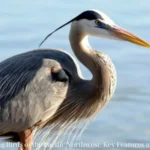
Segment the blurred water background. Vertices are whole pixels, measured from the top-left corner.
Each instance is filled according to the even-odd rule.
[[[86,129],[80,141],[84,143],[103,143],[101,148],[92,147],[90,148],[80,147],[76,148],[72,146],[71,150],[81,150],[90,149],[94,150],[98,149],[113,150],[119,149],[124,150],[136,149],[141,150],[150,148],[142,147],[137,147],[117,146],[117,142],[120,143],[150,143],[150,68],[150,50],[145,48],[141,47],[125,42],[113,41],[94,38],[89,38],[90,42],[93,47],[98,50],[102,50],[110,56],[116,66],[118,77],[117,89],[111,101],[107,106]],[[150,42],[150,0],[125,0],[127,1],[117,0],[113,1],[107,0],[104,1],[100,0],[78,0],[74,1],[66,0],[26,0],[22,1],[18,0],[1,0],[0,5],[0,61],[1,61],[13,55],[37,48],[42,39],[57,27],[79,14],[81,12],[88,9],[97,9],[104,12],[113,19],[116,23]],[[70,24],[55,34],[42,46],[44,47],[64,49],[73,55],[68,39]],[[90,72],[80,64],[84,77],[89,78],[91,77]],[[15,150],[15,148],[11,148],[1,147],[0,149],[11,149]],[[114,143],[116,147],[112,147]],[[1,145],[4,143],[1,140]],[[108,146],[104,144],[109,144]]]

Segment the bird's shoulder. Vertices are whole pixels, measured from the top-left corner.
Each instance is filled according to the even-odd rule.
[[[20,89],[25,88],[33,79],[37,79],[36,82],[41,80],[42,77],[45,78],[48,76],[52,76],[49,79],[52,81],[65,82],[70,79],[72,75],[77,75],[77,69],[76,65],[74,61],[68,54],[63,52],[63,51],[51,49],[44,49],[42,50],[35,50],[20,54],[17,55],[12,57],[5,60],[0,63],[0,99],[4,96],[8,95],[9,91],[11,91],[11,94],[15,93]],[[16,91],[12,93],[12,92],[11,88],[15,89],[16,88],[18,90]]]
[[[21,119],[19,116],[21,115],[26,115],[21,110],[21,106],[24,106],[25,110],[23,111],[29,115],[34,113],[29,111],[27,108],[30,107],[30,108],[35,107],[36,111],[34,119],[41,114],[46,110],[51,107],[55,104],[55,102],[59,103],[64,99],[71,76],[77,74],[77,70],[76,65],[73,59],[68,54],[64,52],[59,50],[49,49],[44,49],[42,50],[35,50],[16,55],[1,62],[0,65],[0,110],[1,114],[0,116],[0,120],[7,120],[11,117],[12,120],[16,120],[15,122],[17,123],[17,119],[12,117],[16,116]],[[30,120],[27,126],[32,123],[38,121],[33,119],[34,120]],[[13,106],[17,106],[17,112],[13,111]],[[11,111],[6,111],[10,109],[12,107]]]
[[[15,73],[11,71],[13,70],[20,67],[27,67],[28,70],[33,70],[38,68],[42,65],[43,61],[44,60],[48,59],[51,60],[51,65],[54,65],[56,62],[60,64],[64,68],[69,69],[67,70],[73,71],[71,70],[77,71],[76,64],[72,56],[67,53],[61,50],[57,49],[36,49],[38,50],[34,50],[19,54],[11,57],[5,60],[0,63],[0,73],[4,73],[8,72]],[[18,70],[17,71],[19,74]]]

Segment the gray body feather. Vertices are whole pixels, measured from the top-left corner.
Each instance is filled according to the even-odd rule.
[[[60,66],[64,69],[68,71],[70,75],[74,74],[74,78],[79,79],[77,73],[77,69],[73,59],[69,58],[71,57],[64,52],[51,49],[52,50],[48,50],[36,50],[17,55],[6,60],[0,63],[0,133],[4,133],[12,131],[15,132],[19,132],[31,127],[39,121],[43,121],[51,117],[56,111],[64,99],[66,95],[68,87],[68,82],[64,83],[65,82],[53,82],[51,77],[51,73],[48,68]]]
[[[0,136],[7,137],[7,140],[15,142],[19,141],[18,132],[28,129],[34,130],[35,132],[39,129],[46,127],[50,127],[51,135],[55,131],[68,130],[66,129],[74,126],[80,119],[87,120],[89,121],[84,124],[86,124],[107,104],[114,92],[116,84],[116,73],[115,68],[112,62],[108,56],[101,52],[96,51],[91,49],[92,54],[92,58],[87,61],[85,58],[85,62],[89,62],[93,63],[94,72],[92,80],[87,80],[83,79],[79,68],[76,62],[71,56],[64,52],[59,50],[53,49],[42,49],[36,50],[17,55],[6,60],[0,63]],[[69,80],[59,81],[56,77],[54,81],[53,74],[49,68],[58,67],[58,66],[62,68],[64,74],[64,71]],[[80,48],[78,52],[81,52]],[[51,129],[51,126],[55,127]],[[69,124],[72,122],[72,125]]]

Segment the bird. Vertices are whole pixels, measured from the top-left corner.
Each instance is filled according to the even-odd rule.
[[[84,78],[77,62],[70,54],[61,49],[43,48],[39,48],[13,56],[1,62],[0,63],[0,137],[13,142],[20,142],[19,150],[32,150],[33,139],[37,133],[39,131],[46,128],[50,130],[49,136],[51,136],[56,132],[63,134],[64,131],[70,131],[68,129],[77,125],[80,120],[83,125],[91,121],[98,113],[102,109],[106,106],[114,94],[117,82],[117,75],[115,67],[109,56],[103,52],[93,49],[89,43],[88,38],[90,36],[94,36],[96,37],[130,42],[145,47],[150,48],[150,44],[142,39],[122,28],[118,25],[103,12],[96,10],[86,10],[78,15],[49,34],[46,37],[40,44],[40,46],[55,32],[67,25],[71,24],[69,39],[72,50],[79,61],[92,73],[92,79],[86,79]]]

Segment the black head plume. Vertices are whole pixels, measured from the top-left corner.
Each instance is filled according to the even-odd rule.
[[[93,10],[90,10],[86,11],[82,13],[76,17],[64,24],[59,27],[45,37],[45,39],[40,43],[39,48],[52,34],[60,29],[65,26],[74,21],[78,21],[83,19],[92,20],[98,19],[98,18],[103,20],[102,16],[100,14]]]
[[[75,18],[62,25],[49,34],[48,34],[40,44],[39,47],[49,38],[52,34],[62,28],[70,23],[75,20]]]
[[[103,18],[100,14],[93,10],[87,10],[89,11],[85,11],[83,12],[74,19],[77,20],[77,21],[83,19],[92,20],[99,19],[103,20]]]

